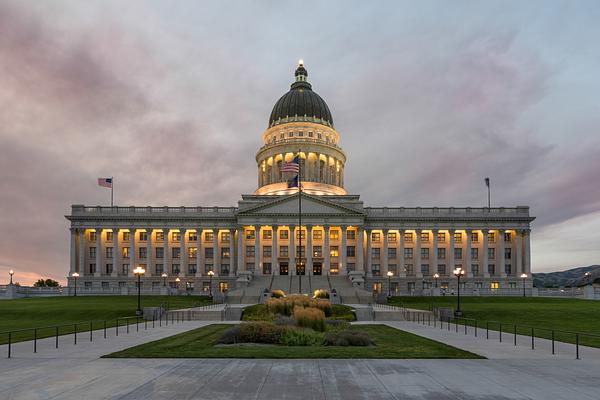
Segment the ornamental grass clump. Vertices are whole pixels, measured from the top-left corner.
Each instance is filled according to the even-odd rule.
[[[240,324],[239,341],[243,343],[253,343],[276,344],[280,342],[281,337],[289,328],[284,326],[280,326],[264,322],[250,322]]]
[[[324,344],[328,346],[369,346],[374,344],[372,340],[369,335],[365,332],[356,331],[348,330],[333,332],[329,332],[325,334],[324,340]]]
[[[280,343],[287,346],[319,346],[323,344],[324,338],[324,334],[320,332],[316,332],[312,330],[300,329],[290,329],[281,336]]]
[[[288,316],[291,316],[295,307],[310,308],[315,308],[324,312],[325,316],[332,316],[332,308],[331,304],[328,300],[320,299],[316,300],[302,295],[294,295],[283,298],[272,298],[268,300],[266,304],[268,311],[274,314],[280,314]]]
[[[314,291],[313,299],[329,299],[329,292],[326,290],[322,289],[318,289]]]
[[[325,323],[325,316],[324,312],[316,308],[310,307],[305,308],[300,306],[296,306],[293,310],[293,317],[296,322],[297,326],[305,328],[309,328],[320,332],[324,332],[326,328]]]
[[[273,290],[271,294],[273,298],[284,298],[285,296],[285,292],[282,290]]]

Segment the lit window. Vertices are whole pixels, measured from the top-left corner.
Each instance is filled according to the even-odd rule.
[[[322,250],[322,246],[313,246],[313,256],[318,258],[322,258],[323,257]]]
[[[113,241],[113,238],[114,236],[112,231],[108,231],[110,232],[106,232],[106,240],[109,241]]]
[[[222,232],[221,235],[221,241],[224,242],[230,242],[231,238],[231,234],[228,230],[227,232]]]
[[[181,233],[179,232],[173,232],[172,235],[172,240],[175,241],[180,241],[181,239]]]
[[[493,290],[501,288],[500,287],[500,286],[499,282],[491,282],[490,284],[490,288]]]
[[[339,250],[338,246],[330,246],[330,256],[333,257],[338,257],[339,255]]]
[[[495,241],[495,232],[488,232],[488,240],[490,243],[494,243]]]
[[[440,243],[445,243],[446,239],[446,233],[444,232],[438,232],[437,236],[439,244]]]
[[[472,232],[471,233],[471,241],[475,243],[477,243],[479,240],[479,236],[478,232],[474,232],[476,231]]]
[[[228,247],[224,247],[226,248],[221,248],[221,258],[223,259],[230,258],[230,248]]]
[[[351,229],[353,230],[347,230],[346,233],[347,240],[355,240],[356,238],[356,230],[355,230]]]
[[[411,232],[405,232],[404,234],[404,238],[405,242],[413,242],[413,233]]]
[[[272,239],[272,235],[273,231],[270,229],[266,229],[262,231],[262,239],[265,240],[270,240]]]
[[[197,258],[198,247],[191,247],[189,248],[188,249],[188,257],[191,258]]]
[[[189,232],[188,237],[189,241],[193,241],[193,242],[197,241],[197,232],[195,231],[191,232]]]
[[[388,236],[388,242],[395,243],[397,240],[397,233],[395,232],[388,232],[387,238]]]
[[[340,232],[340,231],[336,229],[337,230],[330,230],[330,240],[339,240]]]
[[[372,235],[372,239],[373,243],[379,243],[381,240],[381,234],[378,232],[373,232]]]
[[[156,240],[160,242],[163,242],[164,240],[164,232],[157,232],[156,235]]]
[[[214,236],[213,232],[205,232],[204,235],[204,240],[207,242],[212,242],[214,240]]]
[[[279,238],[282,239],[287,240],[289,237],[289,231],[284,229],[283,229],[279,231]]]
[[[313,239],[318,240],[322,240],[323,236],[323,231],[319,229],[313,231]]]
[[[424,242],[429,242],[429,238],[430,238],[429,232],[421,232],[421,241]]]
[[[462,241],[462,233],[460,232],[455,232],[454,235],[454,239],[455,243],[461,243]]]
[[[139,240],[142,241],[147,241],[147,233],[145,232],[139,232]]]

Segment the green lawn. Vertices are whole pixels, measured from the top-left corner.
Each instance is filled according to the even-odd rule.
[[[478,320],[478,326],[485,328],[487,320],[501,322],[503,331],[512,333],[517,323],[517,333],[531,335],[531,327],[552,329],[571,332],[582,332],[600,335],[600,301],[558,298],[522,297],[461,297],[461,308],[464,318],[472,318]],[[429,297],[392,297],[388,304],[403,305],[409,308],[428,310],[433,306],[440,307],[456,307],[456,296]],[[579,343],[600,348],[600,338],[581,336]],[[576,337],[572,334],[555,332],[555,339],[566,342],[574,343]],[[534,336],[549,338],[551,333],[545,330],[534,330]],[[498,330],[500,325],[496,323],[490,323],[490,329]]]
[[[380,358],[384,359],[429,358],[482,358],[477,355],[434,341],[383,325],[354,325],[351,329],[355,330],[366,331],[375,342],[375,346],[361,347],[326,346],[303,346],[259,345],[245,344],[239,345],[215,346],[214,344],[223,331],[233,325],[227,324],[214,324],[160,340],[133,347],[125,350],[104,356],[111,358],[236,358],[301,359],[330,358],[344,359],[349,358]]]
[[[30,328],[69,324],[88,321],[88,323],[78,326],[78,331],[89,330],[89,321],[96,320],[92,329],[99,329],[103,327],[103,320],[107,320],[107,326],[115,326],[115,318],[134,316],[137,306],[137,296],[79,296],[77,297],[62,297],[30,298],[0,301],[0,332]],[[141,302],[142,306],[156,306],[164,304],[173,309],[211,303],[207,297],[177,296],[142,296]],[[33,331],[13,334],[12,341],[29,340],[33,339]],[[38,338],[50,336],[55,333],[55,329],[43,329],[38,332]],[[73,332],[73,326],[66,326],[59,329],[59,334],[67,334]],[[8,338],[7,334],[0,334],[0,344],[7,342]]]

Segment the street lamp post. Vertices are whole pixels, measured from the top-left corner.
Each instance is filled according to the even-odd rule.
[[[163,279],[163,287],[166,287],[166,280],[167,276],[168,276],[166,272],[163,272],[161,275],[161,276]]]
[[[214,273],[211,269],[208,273],[209,277],[209,297],[212,298],[212,279],[214,275]]]
[[[388,271],[387,273],[388,281],[388,298],[391,297],[391,277],[393,276],[393,272],[392,271]]]
[[[438,273],[435,273],[433,276],[433,277],[435,281],[435,288],[438,288],[438,280],[440,276]]]
[[[10,285],[14,284],[13,283],[13,280],[14,270],[10,269],[9,271],[10,279]]]
[[[77,278],[79,277],[79,273],[78,272],[74,272],[73,271],[72,276],[74,279],[74,297],[78,296],[77,295]]]
[[[181,281],[179,277],[178,276],[175,280],[176,284],[177,294],[179,294],[179,282]]]
[[[526,297],[526,280],[528,276],[526,273],[522,273],[520,276],[523,280],[523,297]]]
[[[592,276],[591,272],[587,271],[584,275],[586,277],[587,283],[585,284],[590,285],[591,283],[591,274]]]
[[[463,275],[464,277],[465,271],[461,268],[455,268],[453,272],[454,274],[457,278],[457,284],[458,288],[457,293],[457,308],[455,312],[455,316],[459,317],[460,315],[461,317],[462,313],[460,309],[460,279]]]
[[[133,273],[137,276],[138,280],[138,301],[136,313],[137,315],[141,315],[142,314],[141,305],[141,276],[145,273],[145,269],[139,266],[133,270]]]

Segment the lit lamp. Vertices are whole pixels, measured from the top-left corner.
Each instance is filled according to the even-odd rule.
[[[457,316],[457,317],[462,315],[462,313],[460,309],[460,280],[463,275],[464,277],[465,271],[461,268],[457,268],[453,271],[454,274],[457,278],[457,284],[458,288],[457,295],[457,308],[455,312],[455,316]]]
[[[78,272],[74,272],[73,271],[72,276],[74,280],[74,298],[77,294],[77,278],[79,277],[79,273]]]
[[[587,283],[588,285],[591,284],[591,278],[590,278],[592,274],[589,271],[584,274],[584,275],[587,279]]]
[[[161,275],[163,279],[163,287],[167,286],[166,285],[166,280],[167,276],[168,276],[166,272],[163,272]]]
[[[433,277],[435,281],[435,288],[438,288],[438,280],[440,276],[438,273],[435,273],[433,276]]]
[[[178,277],[175,279],[176,285],[177,290],[179,290],[179,282],[181,281],[179,277]]]
[[[522,273],[520,276],[523,280],[523,297],[526,297],[526,280],[528,276],[526,273]]]
[[[10,269],[9,271],[10,279],[10,285],[14,284],[13,283],[13,280],[14,270]]]
[[[133,273],[137,276],[138,280],[138,301],[136,313],[137,315],[141,315],[142,314],[141,305],[141,276],[145,273],[145,269],[139,266],[133,270]]]
[[[388,271],[387,273],[388,281],[388,297],[391,297],[391,277],[393,276],[393,272],[392,271]]]
[[[211,299],[212,297],[212,279],[214,275],[214,273],[211,269],[207,274],[209,275],[209,295]]]

